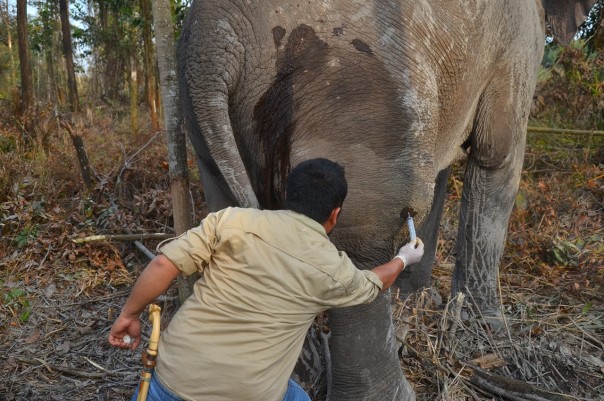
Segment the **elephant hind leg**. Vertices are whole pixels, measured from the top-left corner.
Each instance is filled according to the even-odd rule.
[[[465,173],[457,240],[456,261],[452,285],[453,293],[464,292],[475,302],[485,316],[500,316],[500,303],[498,293],[498,284],[499,262],[503,251],[507,228],[520,178],[523,161],[528,110],[530,95],[526,90],[511,94],[503,90],[501,86],[493,86],[484,93],[480,101],[472,135],[470,154]]]

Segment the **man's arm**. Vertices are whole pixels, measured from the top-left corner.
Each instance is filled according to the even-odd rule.
[[[124,305],[120,314],[113,325],[109,337],[109,343],[114,346],[118,347],[135,349],[140,342],[141,330],[139,317],[142,311],[161,294],[167,290],[175,278],[180,274],[180,270],[165,256],[160,254],[153,259],[147,266],[137,280],[129,297]],[[124,336],[128,335],[135,341],[131,344],[124,342]]]
[[[377,266],[371,270],[379,277],[383,284],[382,291],[388,289],[394,282],[398,276],[405,268],[405,264],[400,258],[395,258],[390,261],[384,264]]]
[[[372,269],[372,271],[379,277],[383,284],[382,291],[388,289],[394,282],[398,276],[404,269],[408,265],[416,263],[420,261],[424,251],[424,244],[418,237],[416,240],[409,243],[401,248],[395,258],[388,262]]]

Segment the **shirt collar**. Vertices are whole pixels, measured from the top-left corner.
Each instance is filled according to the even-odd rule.
[[[290,210],[284,210],[282,211],[291,216],[302,223],[326,238],[328,238],[325,228],[319,223],[313,219],[300,213],[295,212]]]

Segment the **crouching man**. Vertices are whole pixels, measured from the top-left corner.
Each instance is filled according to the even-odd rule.
[[[345,253],[337,250],[327,237],[335,226],[348,190],[342,166],[325,159],[312,159],[299,164],[288,177],[284,210],[273,211],[237,208],[228,208],[208,215],[198,227],[158,247],[160,254],[153,259],[139,277],[109,335],[110,344],[117,347],[135,349],[141,341],[140,314],[148,304],[165,291],[179,274],[201,273],[193,293],[177,312],[160,338],[157,365],[150,384],[148,401],[171,400],[225,401],[310,401],[309,397],[290,377],[302,348],[306,333],[317,314],[331,308],[352,306],[373,301],[379,292],[389,287],[406,265],[420,262],[424,247],[420,239],[402,247],[394,259],[371,270],[358,270]],[[124,342],[126,334],[135,340],[131,345]]]

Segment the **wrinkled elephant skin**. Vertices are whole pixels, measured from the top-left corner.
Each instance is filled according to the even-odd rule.
[[[467,157],[452,291],[469,292],[485,314],[498,313],[497,277],[508,221],[521,174],[528,114],[543,51],[545,18],[560,41],[567,43],[594,0],[580,1],[487,0],[403,1],[334,0],[293,2],[270,0],[197,0],[192,3],[180,40],[178,54],[180,87],[186,124],[197,155],[208,206],[214,211],[231,205],[277,209],[282,203],[284,179],[291,168],[304,159],[324,156],[345,166],[350,191],[332,241],[364,269],[389,260],[406,236],[401,211],[411,209],[417,212],[418,235],[427,245],[423,262],[406,270],[397,282],[405,294],[429,284],[450,164],[462,157]],[[407,400],[416,397],[400,371],[390,316],[390,303],[387,292],[371,305],[331,312],[333,366],[330,393],[331,400]]]

